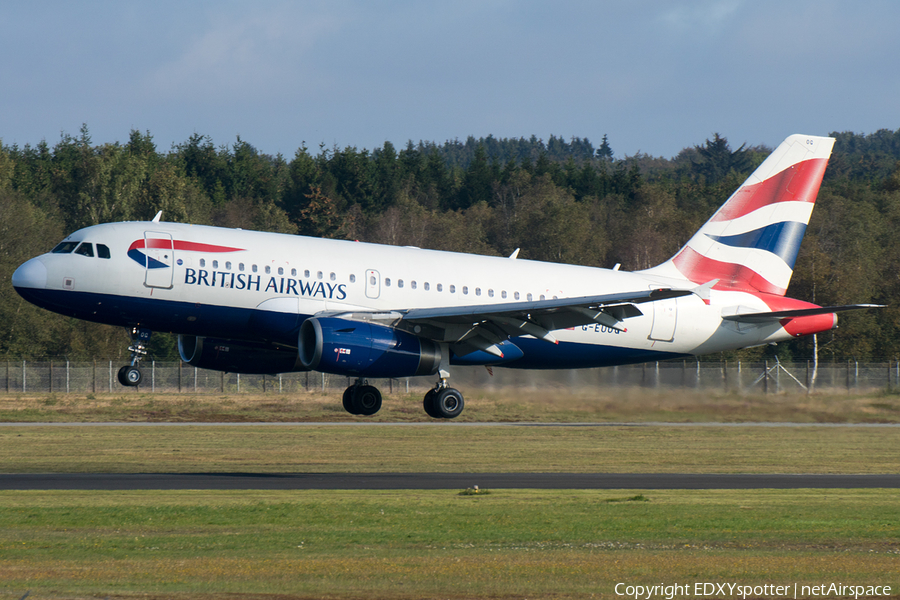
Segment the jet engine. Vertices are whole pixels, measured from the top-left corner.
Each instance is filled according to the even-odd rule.
[[[250,342],[186,335],[178,335],[178,350],[182,360],[195,367],[236,373],[253,374],[274,374],[308,370],[299,364],[296,351],[292,348],[284,348],[260,342]]]
[[[431,341],[397,329],[369,322],[323,317],[306,319],[300,328],[298,344],[299,361],[303,368],[347,376],[384,378],[429,375],[436,373],[440,367],[441,357],[440,347]]]

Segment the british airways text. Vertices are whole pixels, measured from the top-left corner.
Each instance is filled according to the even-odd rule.
[[[346,284],[338,284],[281,277],[268,277],[266,282],[261,275],[200,270],[186,268],[184,284],[245,290],[269,292],[286,295],[292,295],[328,299],[343,300],[347,297]]]

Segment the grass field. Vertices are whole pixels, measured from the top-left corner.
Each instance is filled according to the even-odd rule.
[[[701,473],[900,473],[900,428],[842,427],[658,427],[551,427],[473,427],[444,424],[417,426],[391,425],[348,427],[311,424],[271,426],[88,427],[0,426],[0,463],[5,472],[181,472],[308,472],[676,472]]]
[[[614,597],[615,583],[644,584],[732,581],[744,585],[837,582],[858,585],[900,585],[900,525],[896,493],[881,490],[727,491],[549,491],[503,490],[471,497],[452,492],[18,492],[0,492],[0,588],[8,599],[31,589],[33,598],[141,597],[208,598],[256,597],[295,598],[563,598]]]
[[[810,423],[900,423],[900,394],[877,392],[866,394],[793,394],[749,395],[717,393],[698,393],[687,390],[648,390],[640,388],[615,388],[574,392],[550,389],[499,391],[466,390],[466,409],[457,422],[787,422]],[[383,409],[375,417],[362,418],[349,415],[341,407],[340,393],[303,392],[295,395],[265,394],[148,394],[131,389],[112,394],[65,395],[61,394],[0,394],[0,422],[114,422],[129,421],[152,422],[238,422],[341,421],[394,422],[431,421],[424,413],[421,394],[385,394]]]
[[[618,598],[613,586],[688,583],[891,585],[895,596],[900,590],[900,494],[897,490],[605,491],[484,490],[473,496],[456,491],[0,492],[0,598],[114,598],[226,600],[332,598]],[[272,427],[238,426],[123,427],[0,426],[0,463],[4,472],[490,472],[539,471],[561,472],[900,473],[900,428],[803,426],[793,427],[614,426],[598,427],[470,427],[463,424],[340,426],[310,423]],[[719,397],[661,396],[592,399],[533,393],[511,398],[472,395],[466,415],[470,420],[587,422],[654,421],[791,421],[801,423],[896,421],[897,396],[823,397]],[[0,420],[16,422],[139,421],[349,421],[334,397],[153,396],[130,394],[98,397],[0,396]],[[389,396],[377,421],[424,421],[418,399]]]

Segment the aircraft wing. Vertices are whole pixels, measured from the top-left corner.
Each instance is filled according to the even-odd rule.
[[[330,315],[363,320],[387,321],[390,325],[422,337],[450,343],[457,354],[464,355],[477,350],[482,350],[499,357],[504,355],[498,346],[511,337],[529,335],[553,343],[558,343],[551,331],[590,324],[600,324],[615,330],[626,331],[622,324],[625,319],[643,315],[637,304],[691,295],[694,290],[658,289],[612,294],[522,302],[398,310],[385,313],[354,313]]]

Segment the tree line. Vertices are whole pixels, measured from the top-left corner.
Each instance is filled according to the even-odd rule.
[[[673,255],[772,150],[768,147],[733,146],[718,134],[667,159],[642,154],[617,158],[606,135],[597,148],[586,138],[495,138],[409,143],[399,150],[389,142],[374,150],[321,145],[313,151],[303,142],[292,158],[264,154],[239,137],[229,145],[215,145],[210,137],[197,134],[161,152],[149,132],[131,131],[126,143],[94,143],[86,125],[76,135],[62,134],[57,144],[0,145],[0,357],[15,358],[65,356],[75,359],[125,357],[126,335],[113,328],[74,321],[30,306],[14,293],[9,280],[16,265],[49,249],[74,229],[105,222],[150,219],[161,209],[166,220],[506,256],[519,247],[521,258],[636,270],[653,266]],[[833,133],[837,141],[788,291],[791,296],[826,305],[868,302],[893,305],[900,288],[900,141],[900,131],[881,130],[873,134]],[[840,331],[819,337],[822,359],[897,360],[900,356],[900,311],[892,308],[841,314]],[[802,339],[789,344],[716,355],[716,359],[779,357],[798,360],[811,356],[811,341]],[[171,336],[155,335],[152,350],[159,359],[176,356]]]

